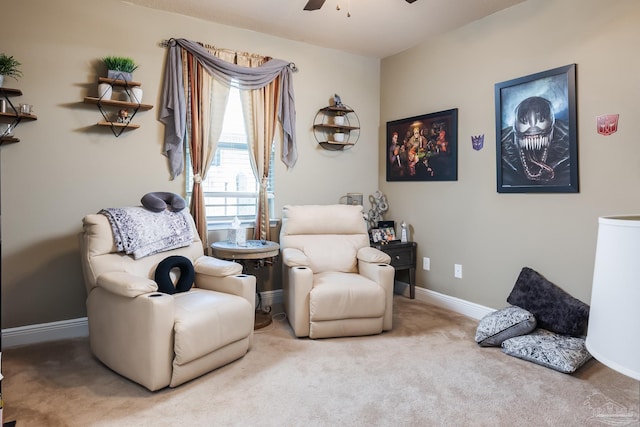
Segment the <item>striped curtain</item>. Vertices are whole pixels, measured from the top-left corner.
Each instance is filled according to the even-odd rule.
[[[202,241],[208,251],[207,221],[204,194],[201,184],[205,178],[215,152],[221,134],[224,115],[229,93],[229,86],[207,72],[194,54],[187,50],[182,50],[182,65],[187,115],[186,128],[193,174],[194,178],[190,210]],[[270,156],[278,123],[278,108],[280,100],[280,78],[276,77],[272,82],[260,88],[240,90],[250,151],[250,158],[255,177],[259,184],[259,190],[253,239],[270,240],[269,215],[267,185],[269,177]],[[259,67],[272,58],[253,54],[236,52],[204,45],[210,55],[227,62],[249,68]]]

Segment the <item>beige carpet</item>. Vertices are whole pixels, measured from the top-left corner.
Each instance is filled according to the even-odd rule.
[[[359,426],[559,426],[638,425],[640,387],[638,382],[615,372],[592,359],[574,375],[566,375],[506,355],[496,348],[479,348],[473,340],[477,321],[418,301],[396,296],[394,302],[394,331],[377,336],[320,340],[294,339],[286,321],[278,320],[256,334],[253,349],[242,359],[177,388],[152,393],[108,370],[91,356],[86,338],[9,349],[3,352],[3,373],[4,421],[17,420],[17,426]]]

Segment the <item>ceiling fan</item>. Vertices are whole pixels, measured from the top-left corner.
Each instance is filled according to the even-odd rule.
[[[304,10],[312,11],[313,10],[317,10],[321,8],[322,7],[326,0],[308,0],[307,4],[305,5]],[[404,0],[408,3],[412,3],[416,1],[417,0]]]

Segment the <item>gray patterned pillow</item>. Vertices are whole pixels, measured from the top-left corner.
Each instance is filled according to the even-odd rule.
[[[542,329],[537,329],[534,333],[505,340],[502,344],[503,353],[525,360],[556,370],[563,373],[573,373],[593,356],[587,351],[585,344],[585,340],[581,338],[558,334]]]
[[[504,340],[529,333],[536,328],[536,320],[533,314],[517,306],[510,306],[490,313],[481,319],[477,328],[475,338],[476,342],[481,346],[500,346]]]

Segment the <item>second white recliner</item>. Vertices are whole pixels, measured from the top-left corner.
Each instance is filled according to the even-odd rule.
[[[287,206],[283,208],[280,242],[283,270],[284,307],[296,337],[321,338],[377,334],[392,329],[394,272],[388,255],[370,246],[367,226],[363,216],[362,206],[344,205],[315,205]]]

